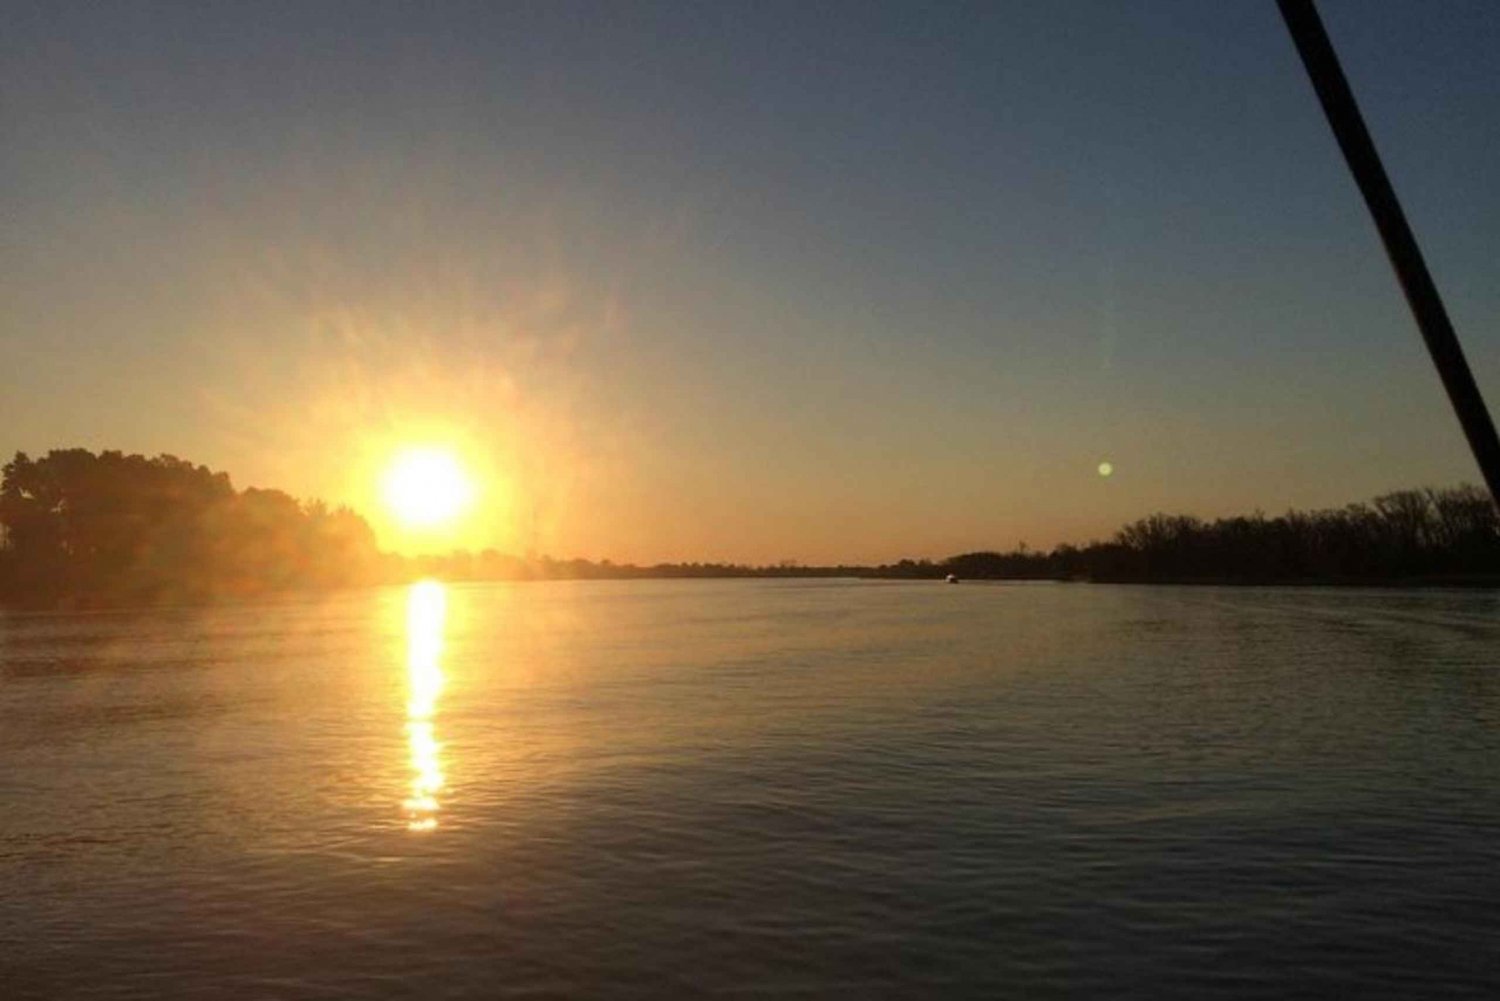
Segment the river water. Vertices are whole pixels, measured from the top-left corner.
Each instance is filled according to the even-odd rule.
[[[1500,995],[1500,592],[744,580],[420,585],[226,609],[0,617],[0,998],[876,997],[1076,998],[1493,997]]]

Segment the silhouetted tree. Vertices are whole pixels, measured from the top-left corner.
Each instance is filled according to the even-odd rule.
[[[198,601],[251,596],[289,588],[338,586],[372,578],[378,556],[374,537],[365,521],[347,508],[332,510],[317,502],[304,506],[280,491],[250,489],[236,493],[228,476],[165,454],[152,459],[109,450],[97,455],[83,449],[54,450],[36,461],[21,452],[5,466],[0,488],[0,523],[5,531],[0,553],[0,601],[43,606],[58,604],[101,605]]]

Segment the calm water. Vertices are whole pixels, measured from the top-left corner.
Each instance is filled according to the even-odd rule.
[[[422,586],[236,609],[0,618],[0,997],[698,997],[1496,997],[1500,988],[1500,593],[734,581]]]

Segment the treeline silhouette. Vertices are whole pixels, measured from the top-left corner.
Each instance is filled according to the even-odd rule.
[[[1123,527],[1111,540],[1081,546],[1061,545],[1052,550],[979,551],[938,559],[906,559],[883,565],[804,566],[789,562],[768,566],[704,563],[637,565],[581,560],[523,559],[490,551],[426,557],[414,562],[420,572],[456,580],[842,576],[908,579],[943,579],[1087,580],[1099,582],[1500,584],[1500,514],[1486,492],[1472,485],[1451,488],[1397,491],[1364,504],[1271,517],[1259,513],[1207,521],[1188,515],[1154,514]]]
[[[0,600],[10,605],[95,607],[139,604],[190,603],[254,597],[293,589],[338,587],[373,579],[380,561],[373,532],[363,518],[345,507],[331,509],[319,502],[302,503],[280,490],[234,489],[228,475],[166,455],[150,458],[108,450],[98,454],[78,448],[52,451],[37,460],[19,452],[4,468],[0,500]]]
[[[1078,547],[1063,544],[1050,552],[973,552],[935,563],[908,560],[876,570],[888,576],[1083,580],[1110,582],[1342,583],[1378,582],[1500,584],[1500,513],[1487,492],[1471,484],[1451,488],[1396,491],[1363,504],[1270,517],[1259,513],[1207,521],[1188,515],[1153,514],[1121,528],[1111,541]]]
[[[403,567],[400,577],[437,577],[447,580],[581,580],[773,577],[836,577],[871,576],[875,568],[863,565],[805,565],[790,561],[761,566],[716,562],[659,563],[646,565],[582,559],[556,559],[545,556],[517,557],[490,549],[477,553],[464,551],[408,558],[387,556],[389,567]]]
[[[606,579],[762,577],[848,577],[930,579],[1090,580],[1103,582],[1500,584],[1500,514],[1487,493],[1475,486],[1400,491],[1337,509],[1204,520],[1188,515],[1155,514],[1120,528],[1112,540],[1045,551],[971,552],[941,560],[907,559],[884,565],[805,566],[789,561],[763,567],[720,563],[662,563],[649,566],[502,554],[494,550],[416,557],[382,553],[366,520],[348,508],[300,501],[278,490],[233,488],[228,475],[166,455],[155,457],[73,449],[52,451],[37,460],[18,452],[0,480],[0,604],[23,607],[99,607],[210,602],[436,576],[452,580]]]

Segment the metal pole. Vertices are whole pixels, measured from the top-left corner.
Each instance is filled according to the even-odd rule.
[[[1463,353],[1441,299],[1364,122],[1319,15],[1312,0],[1277,0],[1278,6],[1312,82],[1326,116],[1375,223],[1403,291],[1473,453],[1496,504],[1500,506],[1500,439]]]

